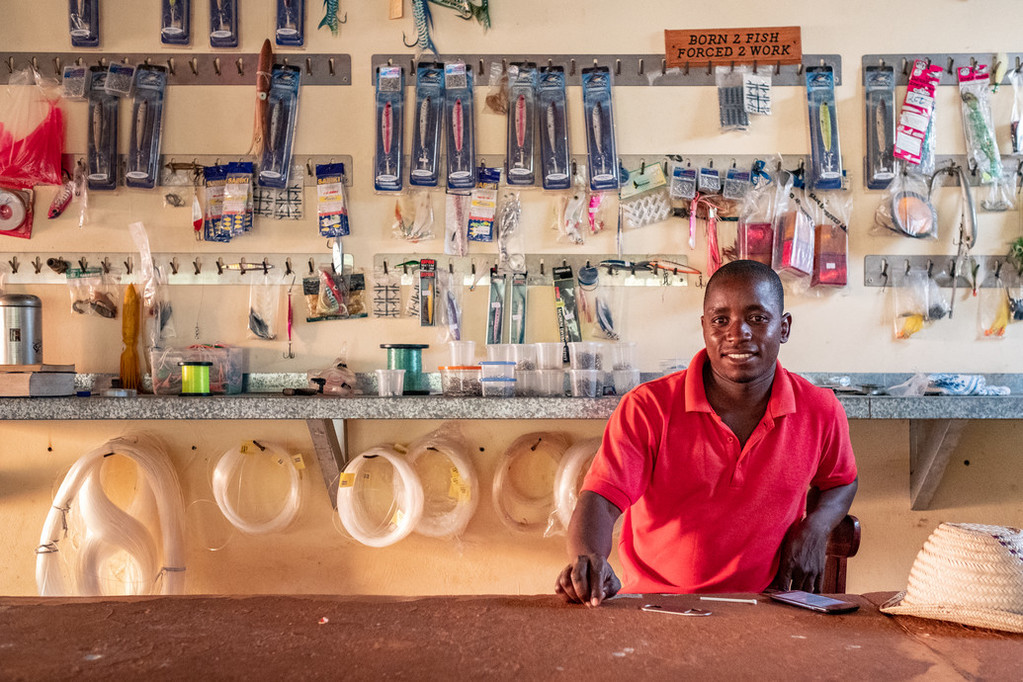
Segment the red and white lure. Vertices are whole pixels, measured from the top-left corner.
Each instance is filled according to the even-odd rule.
[[[68,176],[54,197],[50,205],[48,212],[48,218],[53,219],[61,216],[70,204],[75,194],[75,187],[73,178]]]
[[[520,94],[516,100],[515,111],[515,125],[516,143],[519,154],[518,167],[524,167],[524,148],[526,132],[526,103],[525,96]]]
[[[390,159],[393,136],[393,108],[391,102],[386,102],[382,111],[381,124],[381,131],[382,149],[385,159],[385,174],[390,176]]]

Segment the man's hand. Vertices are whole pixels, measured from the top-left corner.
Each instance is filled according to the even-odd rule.
[[[584,603],[590,606],[598,606],[602,601],[615,595],[621,589],[621,584],[607,560],[598,553],[579,556],[560,573],[555,588],[556,593],[569,603]]]
[[[782,545],[778,571],[770,588],[785,591],[792,589],[816,593],[821,592],[826,556],[826,549],[830,529],[826,527],[821,528],[807,517],[794,524],[789,530]]]

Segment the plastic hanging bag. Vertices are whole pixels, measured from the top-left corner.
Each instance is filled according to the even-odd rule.
[[[281,299],[281,287],[279,282],[274,282],[271,275],[268,273],[261,276],[257,275],[255,280],[250,284],[248,320],[248,330],[250,337],[265,340],[273,340],[277,338],[278,315]]]
[[[471,196],[467,194],[461,194],[447,193],[445,197],[445,230],[444,253],[449,255],[462,256],[468,255],[468,233]]]
[[[950,311],[949,301],[933,279],[924,271],[910,271],[897,279],[896,285],[892,290],[893,316],[893,330],[895,339],[908,339],[930,324],[947,316]]]
[[[437,290],[438,308],[437,321],[443,330],[442,341],[458,341],[462,339],[462,309],[463,287],[461,277],[457,276],[450,270],[437,272]]]
[[[389,270],[386,266],[374,269],[373,280],[373,292],[372,296],[373,316],[380,318],[398,318],[401,314],[400,290],[401,286],[399,277],[393,270]]]
[[[984,338],[995,339],[1004,338],[1009,323],[1013,317],[1013,313],[1010,307],[1010,300],[1008,291],[998,274],[993,273],[979,292],[978,319],[980,330]]]
[[[668,189],[668,183],[660,163],[644,164],[642,167],[629,172],[628,177],[620,191],[620,199],[627,225],[636,228],[645,226],[666,220],[671,212],[671,206]]]
[[[747,191],[739,212],[739,224],[737,232],[736,251],[740,259],[755,260],[770,266],[773,259],[774,237],[774,218],[779,186],[776,176],[780,171],[768,175],[761,167],[758,172],[757,183]]]
[[[811,286],[828,286],[841,287],[846,286],[848,278],[847,270],[848,248],[848,229],[853,203],[851,193],[840,190],[830,190],[819,192],[810,192],[807,196],[816,206],[815,217],[814,256]]]
[[[775,235],[775,243],[773,253],[773,267],[776,271],[799,278],[811,276],[813,268],[814,240],[815,224],[809,212],[809,205],[801,181],[794,187],[796,178],[792,178],[785,186],[793,189],[783,193],[780,184],[776,210]]]
[[[749,127],[749,117],[744,102],[744,94],[743,79],[745,71],[745,67],[733,68],[718,65],[715,69],[715,81],[717,88],[720,128],[721,132],[736,131],[746,131]]]
[[[143,315],[146,323],[147,348],[164,347],[168,339],[174,338],[176,334],[164,275],[154,264],[147,233],[143,223],[137,222],[130,225],[129,230],[140,255],[140,268],[139,279],[142,291]]]
[[[392,224],[392,234],[394,238],[415,243],[421,240],[428,240],[433,238],[434,213],[431,192],[424,190],[411,191],[405,200],[398,199],[395,204],[394,222]]]
[[[5,97],[0,105],[0,180],[24,188],[42,184],[62,185],[61,160],[64,149],[64,127],[63,114],[59,106],[60,91],[57,85],[44,79],[34,69],[23,69],[11,75]]]
[[[502,194],[498,208],[497,215],[499,269],[503,271],[524,272],[525,268],[525,253],[524,240],[520,221],[521,217],[521,204],[518,191],[507,190]]]
[[[884,193],[875,214],[874,224],[880,233],[887,230],[903,236],[915,238],[936,238],[938,233],[938,216],[929,196],[930,190],[927,178],[916,170],[909,170],[900,161],[898,169],[888,188]]]
[[[1013,105],[1010,120],[1010,137],[1012,153],[1015,155],[1023,154],[1023,128],[1021,128],[1020,123],[1023,118],[1023,73],[1016,69],[1009,71],[1008,77],[1013,90]]]
[[[84,270],[80,268],[71,268],[66,273],[67,283],[72,305],[72,313],[80,315],[96,315],[109,319],[116,318],[118,310],[116,302],[118,298],[117,288],[108,276],[104,276],[100,268],[89,268]]]

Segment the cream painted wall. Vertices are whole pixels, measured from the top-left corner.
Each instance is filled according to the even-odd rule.
[[[820,297],[789,297],[796,327],[781,359],[790,369],[810,371],[1019,371],[1019,332],[1012,327],[1006,341],[978,342],[975,299],[958,300],[956,318],[908,343],[894,343],[883,319],[885,301],[880,289],[862,287],[862,256],[877,253],[951,253],[955,192],[942,192],[942,238],[930,244],[869,234],[878,195],[861,190],[863,127],[860,58],[865,52],[1019,50],[1017,25],[990,19],[1011,16],[1016,3],[939,0],[929,3],[927,28],[880,26],[877,16],[891,16],[891,2],[781,2],[763,5],[723,0],[708,14],[668,0],[630,4],[601,0],[558,2],[493,0],[494,29],[487,33],[438,8],[435,12],[437,46],[449,52],[644,53],[662,50],[664,28],[802,25],[804,51],[842,54],[844,85],[838,89],[842,142],[855,200],[848,289]],[[485,497],[463,541],[456,545],[415,537],[382,551],[359,547],[336,532],[321,481],[315,480],[300,523],[283,538],[235,538],[219,553],[190,545],[189,590],[195,592],[486,593],[547,592],[564,558],[560,541],[518,537],[504,530]],[[856,421],[851,426],[862,477],[854,510],[865,526],[863,548],[851,565],[850,592],[900,588],[919,546],[941,519],[1023,525],[1023,465],[1015,455],[1023,428],[1018,422],[972,423],[929,512],[908,510],[908,430],[906,422]],[[307,452],[312,451],[302,422],[71,422],[7,423],[0,426],[0,594],[34,594],[33,551],[58,476],[84,451],[123,431],[142,430],[158,435],[170,446],[190,500],[203,497],[208,461],[244,438],[265,438]],[[386,21],[386,2],[346,1],[349,20],[338,39],[314,30],[320,3],[309,1],[307,51],[351,53],[354,86],[302,88],[297,153],[353,154],[352,236],[345,240],[358,265],[369,268],[374,253],[412,250],[388,237],[392,200],[373,196],[369,174],[373,140],[370,56],[380,52],[402,52],[401,31],[412,32],[412,20]],[[777,88],[775,116],[746,135],[717,133],[715,89],[623,87],[615,91],[621,154],[804,153],[807,147],[805,99],[801,88]],[[247,292],[243,287],[176,287],[173,294],[179,332],[189,343],[196,325],[202,340],[246,344],[251,371],[304,371],[325,365],[345,343],[355,370],[369,371],[384,364],[380,341],[432,343],[423,363],[430,369],[444,360],[438,335],[407,320],[296,324],[296,360],[281,359],[282,344],[257,344],[244,338]],[[158,194],[121,191],[91,196],[95,209],[90,224],[80,233],[69,215],[55,221],[38,220],[30,243],[0,236],[0,254],[23,251],[63,253],[134,250],[125,226],[133,220],[145,221],[155,251],[300,253],[324,248],[312,221],[258,224],[255,233],[227,245],[194,243],[187,209],[165,209]],[[181,87],[169,92],[165,154],[240,153],[248,147],[252,88]],[[692,355],[701,345],[697,324],[700,289],[642,290],[631,302],[629,329],[642,348],[643,370],[655,370],[661,358]],[[121,346],[118,325],[96,319],[71,319],[63,286],[10,287],[43,297],[46,361],[76,363],[80,371],[116,371]],[[0,51],[67,50],[66,2],[0,0]],[[155,3],[104,0],[103,51],[159,52]],[[503,448],[525,431],[552,426],[582,437],[600,433],[598,422],[470,422],[463,425],[486,483]],[[409,439],[435,428],[436,423],[367,421],[352,424],[351,445],[356,453],[382,440]],[[626,251],[685,252],[682,222],[675,221],[626,233]],[[977,253],[1002,254],[1008,241],[1019,235],[1019,213],[982,214]],[[525,193],[523,218],[536,252],[564,251],[546,227],[546,199]],[[270,29],[269,2],[243,1],[242,52],[255,52]],[[960,125],[952,88],[941,89],[939,153],[962,152]],[[533,290],[530,341],[554,340],[552,307],[544,291]],[[503,119],[479,114],[480,154],[499,154],[503,146]],[[69,104],[68,148],[80,154],[85,146],[85,105]],[[1005,88],[994,99],[1003,151],[1012,90]],[[582,149],[578,88],[572,88],[573,149]],[[593,237],[582,250],[593,255],[613,252],[613,235]],[[470,317],[481,318],[486,292],[477,291],[466,299]],[[204,35],[205,1],[194,8],[195,35]],[[689,261],[702,268],[705,248],[700,242]],[[45,210],[53,191],[42,187],[36,207]],[[470,321],[469,336],[482,342],[482,324]],[[439,250],[439,243],[426,242],[419,251]],[[209,51],[201,39],[193,50]]]

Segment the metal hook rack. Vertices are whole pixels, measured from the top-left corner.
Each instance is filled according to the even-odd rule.
[[[889,65],[893,67],[896,85],[907,85],[914,61],[921,58],[931,64],[937,64],[943,67],[939,85],[946,86],[958,85],[956,69],[961,66],[974,65],[978,63],[987,64],[993,74],[997,56],[997,52],[975,52],[973,53],[905,53],[871,54],[862,56],[862,79],[866,79],[866,66]],[[1023,64],[1023,52],[1010,52],[1006,54],[1008,61],[1006,74],[1000,84],[1008,84],[1008,72],[1013,70],[1018,71]]]
[[[712,86],[716,84],[713,69],[703,69],[704,62],[693,62],[682,67],[667,68],[663,54],[636,54],[622,55],[600,54],[454,54],[442,56],[445,62],[460,60],[477,69],[475,87],[489,87],[483,76],[489,75],[492,64],[505,65],[516,62],[532,62],[542,65],[563,67],[569,85],[581,85],[581,69],[577,65],[593,64],[607,66],[614,74],[615,86]],[[783,64],[764,59],[757,67],[766,68],[769,64],[774,70],[772,85],[777,87],[806,85],[802,73],[805,66],[827,65],[833,68],[836,85],[842,85],[842,56],[837,54],[804,54],[801,64]],[[416,58],[410,53],[373,54],[371,58],[370,82],[375,84],[377,68],[397,64],[406,67],[406,84],[414,86],[416,74]],[[659,70],[646,69],[647,63],[662,65]]]
[[[885,287],[898,285],[900,280],[914,272],[924,273],[940,287],[947,288],[952,287],[956,258],[956,254],[912,255],[868,255],[864,257],[864,287]],[[978,255],[970,254],[970,258],[978,264],[982,273],[999,273],[1003,276],[1013,270],[1011,267],[1002,272],[1007,257],[1000,255]],[[956,277],[958,289],[968,289],[973,286],[968,273],[959,273]],[[994,287],[998,284],[985,276],[976,286],[980,287]]]
[[[959,187],[959,175],[945,172],[950,166],[956,165],[965,167],[970,171],[966,175],[970,187],[982,187],[982,176],[976,172],[976,162],[965,154],[935,154],[935,160],[934,187]],[[1002,166],[1007,177],[1019,173],[1023,176],[1023,161],[1018,156],[1007,154],[1001,156]],[[867,156],[863,159],[865,176],[869,171]],[[884,187],[873,190],[864,187],[868,191],[885,191]]]
[[[281,278],[299,275],[292,264],[300,260],[308,260],[310,275],[315,274],[318,267],[331,267],[331,253],[325,251],[316,253],[270,254],[198,252],[157,253],[153,255],[154,263],[166,277],[167,283],[173,285],[242,285],[250,283],[246,273],[272,274],[279,273]],[[24,285],[66,285],[66,271],[74,265],[85,270],[91,267],[101,270],[115,281],[123,284],[139,282],[140,272],[135,265],[138,253],[89,253],[69,252],[66,256],[20,252],[5,254],[6,260],[0,266],[0,273],[6,273],[6,283]],[[344,254],[344,270],[354,269],[355,262],[352,254]],[[32,268],[23,267],[25,263],[31,264]]]
[[[0,68],[0,84],[6,84],[12,74],[22,68],[33,66],[38,70],[42,63],[44,75],[61,77],[64,64],[76,64],[81,66],[106,65],[112,62],[135,64],[145,63],[165,66],[168,71],[168,84],[173,86],[186,85],[254,85],[259,57],[259,53],[112,53],[94,52],[84,53],[62,52],[0,52],[0,59],[6,64],[7,69]],[[290,57],[304,59],[304,66],[301,85],[351,85],[351,56],[347,54],[294,54],[275,52],[275,61],[282,62]],[[223,68],[222,60],[230,55],[236,68]],[[188,68],[179,68],[182,62],[188,63]],[[48,64],[53,66],[52,74],[47,66]]]

